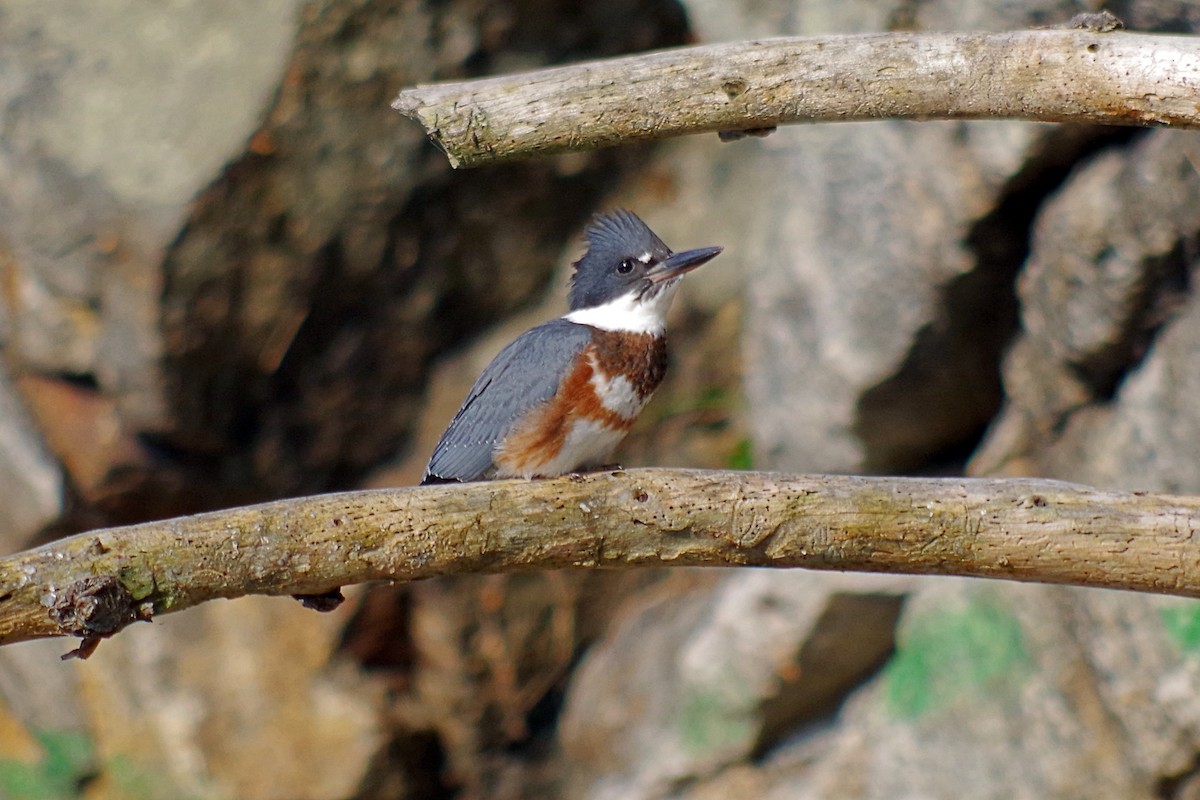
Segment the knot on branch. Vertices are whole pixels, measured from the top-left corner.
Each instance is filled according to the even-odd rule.
[[[49,604],[49,615],[65,634],[84,638],[80,648],[67,654],[67,657],[85,658],[93,652],[100,639],[110,637],[133,622],[151,620],[151,603],[137,601],[129,590],[114,576],[89,576],[70,584],[55,595]]]

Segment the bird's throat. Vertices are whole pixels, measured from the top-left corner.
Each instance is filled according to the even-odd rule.
[[[616,299],[597,306],[574,310],[563,316],[566,320],[608,331],[643,334],[664,335],[666,315],[678,288],[678,279],[672,279],[653,286],[641,292],[630,292]]]

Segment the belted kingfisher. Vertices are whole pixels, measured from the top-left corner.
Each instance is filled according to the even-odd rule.
[[[567,315],[531,328],[504,348],[483,371],[437,445],[427,467],[422,484],[518,477],[548,477],[604,465],[664,377],[666,367],[665,316],[683,275],[714,258],[723,248],[711,247],[674,253],[633,212],[619,210],[597,216],[586,230],[587,252],[574,264]]]

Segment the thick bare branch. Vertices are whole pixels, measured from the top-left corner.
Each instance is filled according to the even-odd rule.
[[[1107,492],[1046,480],[914,479],[643,469],[553,479],[420,487],[315,496],[83,534],[0,560],[0,643],[60,635],[105,637],[138,619],[186,608],[210,599],[255,594],[316,594],[344,584],[385,579],[404,581],[444,574],[533,570],[567,567],[632,567],[640,565],[745,565],[923,574],[949,574],[1117,588],[1200,597],[1200,498]]]
[[[1012,118],[1043,121],[1200,127],[1200,38],[1069,29],[1051,29],[998,33],[896,33],[772,39],[684,48],[473,81],[418,86],[401,91],[393,107],[421,124],[456,167],[709,131],[768,129],[784,123],[888,118],[927,119]]]

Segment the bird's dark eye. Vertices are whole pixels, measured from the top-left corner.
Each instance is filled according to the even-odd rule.
[[[635,264],[635,260],[626,258],[620,262],[617,267],[617,271],[622,274],[628,274],[633,271]]]

